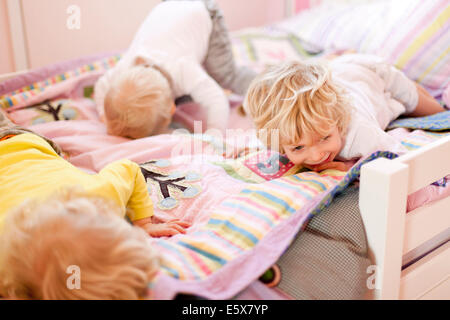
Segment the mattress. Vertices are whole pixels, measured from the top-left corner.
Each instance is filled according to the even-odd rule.
[[[369,259],[367,240],[358,204],[359,189],[354,186],[350,186],[341,195],[337,196],[331,204],[310,221],[304,232],[298,235],[277,263],[281,272],[281,281],[276,287],[272,288],[265,287],[260,281],[251,285],[235,299],[346,299],[357,300],[366,298],[368,291],[366,283],[368,277],[367,268],[374,263]],[[449,241],[450,237],[450,229],[447,230],[426,242],[417,248],[407,253],[403,257],[402,270],[410,265]]]
[[[278,262],[282,277],[278,288],[284,293],[295,299],[349,299],[354,300],[363,299],[367,291],[366,282],[368,275],[366,271],[372,263],[369,257],[366,236],[361,216],[358,207],[358,187],[350,186],[341,195],[337,196],[331,204],[311,220],[303,233],[299,234]]]

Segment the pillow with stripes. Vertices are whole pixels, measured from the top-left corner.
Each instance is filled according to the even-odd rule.
[[[440,97],[449,84],[450,74],[450,2],[446,0],[397,0],[393,1],[381,0],[358,4],[346,4],[330,3],[304,11],[298,15],[278,25],[279,27],[296,33],[299,37],[324,49],[339,50],[352,49],[358,52],[376,54],[383,57],[392,64],[404,71],[407,76],[423,85],[436,97]]]

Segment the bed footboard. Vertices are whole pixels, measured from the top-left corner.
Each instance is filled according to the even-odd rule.
[[[450,137],[445,137],[418,150],[412,152],[393,160],[381,158],[364,165],[361,172],[360,197],[359,202],[361,213],[366,230],[370,250],[376,264],[375,277],[374,297],[378,299],[419,299],[436,288],[433,295],[449,291],[450,261],[450,246],[449,241],[402,271],[402,258],[404,254],[416,248],[432,238],[449,230],[450,226],[450,197],[426,205],[406,214],[406,204],[408,195],[450,174]]]

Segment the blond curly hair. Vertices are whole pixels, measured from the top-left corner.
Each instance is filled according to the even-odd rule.
[[[142,229],[134,227],[122,218],[119,208],[103,199],[86,196],[79,192],[69,191],[42,202],[28,201],[15,210],[7,214],[0,237],[0,295],[12,298],[37,299],[137,299],[144,294],[149,282],[153,279],[158,269],[158,257],[150,246],[148,237]],[[80,271],[79,288],[74,288],[68,285],[70,270],[74,265]]]
[[[351,110],[349,101],[343,88],[333,82],[331,73],[324,60],[311,59],[303,61],[291,61],[270,67],[251,82],[244,101],[244,111],[251,116],[257,130],[258,136],[268,147],[283,153],[282,145],[297,144],[304,136],[325,136],[332,126],[337,126],[341,135],[345,135],[350,120]],[[273,139],[273,133],[277,133],[277,139]],[[274,140],[279,142],[277,146],[272,144]]]
[[[141,63],[115,73],[115,75],[111,80],[110,86],[105,96],[104,105],[105,118],[109,134],[131,138],[135,139],[157,134],[163,133],[170,123],[172,115],[171,110],[174,103],[174,99],[172,89],[172,82],[168,74],[161,68],[156,65],[149,65]]]

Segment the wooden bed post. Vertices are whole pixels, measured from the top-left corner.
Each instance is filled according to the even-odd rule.
[[[22,12],[22,2],[15,0],[7,0],[7,6],[11,36],[13,51],[15,67],[15,72],[29,69],[28,53],[25,35],[24,24]]]
[[[361,171],[359,204],[363,221],[365,226],[369,246],[377,267],[373,267],[367,271],[374,272],[375,288],[371,288],[368,281],[368,289],[375,289],[374,295],[375,299],[399,299],[404,234],[407,196],[408,192],[408,166],[402,163],[383,158],[379,158],[363,166]]]

